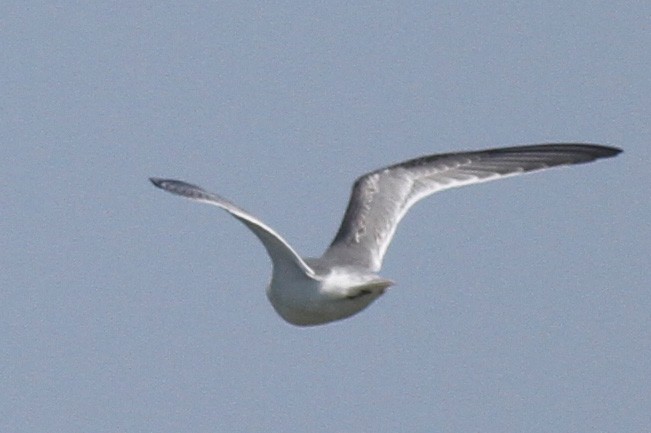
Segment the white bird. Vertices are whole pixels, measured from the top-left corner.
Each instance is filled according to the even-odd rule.
[[[394,282],[378,275],[384,255],[398,224],[410,207],[423,198],[442,190],[494,180],[558,166],[585,163],[619,154],[622,149],[590,144],[543,144],[424,156],[380,169],[364,175],[356,180],[342,223],[334,239],[321,258],[302,258],[279,234],[255,217],[224,198],[182,181],[156,178],[149,179],[155,186],[174,194],[222,208],[246,225],[262,242],[272,261],[272,277],[266,291],[267,297],[278,314],[289,323],[300,326],[318,325],[346,318],[360,312],[385,292]]]

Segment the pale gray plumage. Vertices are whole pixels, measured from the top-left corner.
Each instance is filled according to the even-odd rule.
[[[600,158],[615,156],[621,151],[615,148],[595,145],[575,144],[549,144],[490,149],[481,151],[441,154],[417,158],[374,171],[364,175],[355,182],[347,209],[338,233],[323,257],[335,264],[354,264],[375,272],[380,270],[383,257],[399,222],[411,206],[423,198],[446,189],[474,184],[558,166],[590,162]]]
[[[276,311],[288,322],[298,325],[316,325],[348,317],[362,310],[381,295],[393,282],[378,276],[384,255],[398,224],[410,207],[423,198],[442,190],[483,182],[564,165],[584,163],[617,155],[622,151],[616,148],[589,144],[546,144],[433,155],[414,159],[374,171],[358,178],[354,185],[349,203],[340,227],[332,243],[321,258],[303,260],[281,236],[255,217],[222,197],[181,181],[152,178],[154,185],[169,192],[223,208],[244,223],[262,242],[271,258],[273,266],[272,277],[267,294]]]

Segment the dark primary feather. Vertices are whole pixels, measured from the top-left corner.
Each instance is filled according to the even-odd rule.
[[[322,257],[334,264],[359,266],[376,272],[380,269],[383,257],[397,225],[408,209],[419,200],[438,191],[559,166],[586,163],[602,158],[613,157],[622,151],[618,148],[589,144],[542,144],[433,155],[417,158],[376,170],[357,179],[353,187],[352,194],[341,225],[333,241]]]
[[[170,179],[150,178],[149,180],[157,187],[171,193],[192,199],[198,200],[215,201],[221,203],[230,203],[224,198],[209,192],[198,186],[182,181]]]

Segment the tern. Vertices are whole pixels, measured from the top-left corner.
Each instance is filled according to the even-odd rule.
[[[416,158],[367,173],[356,180],[341,225],[332,242],[320,258],[302,258],[279,234],[256,217],[224,198],[195,185],[172,179],[149,178],[155,186],[173,194],[222,208],[240,221],[259,238],[272,260],[272,276],[265,293],[275,310],[285,321],[298,326],[320,325],[350,317],[364,309],[383,294],[394,282],[378,275],[385,253],[399,222],[414,204],[431,194],[448,189],[490,181],[560,166],[587,163],[603,158],[613,157],[623,151],[619,148],[590,144],[562,144],[558,143],[498,148],[475,151],[438,154]]]

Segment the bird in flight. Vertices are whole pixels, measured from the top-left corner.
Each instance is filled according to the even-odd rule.
[[[350,317],[364,309],[384,293],[394,282],[379,275],[384,255],[400,220],[416,202],[434,193],[448,189],[490,181],[560,166],[584,163],[615,156],[622,151],[618,148],[589,144],[542,144],[430,155],[410,160],[373,171],[358,178],[353,185],[351,196],[341,224],[331,244],[320,258],[302,258],[278,233],[254,216],[223,197],[186,182],[168,179],[149,178],[155,186],[168,192],[224,209],[248,227],[261,241],[272,261],[272,277],[265,293],[277,313],[290,324],[301,326],[320,325]]]

